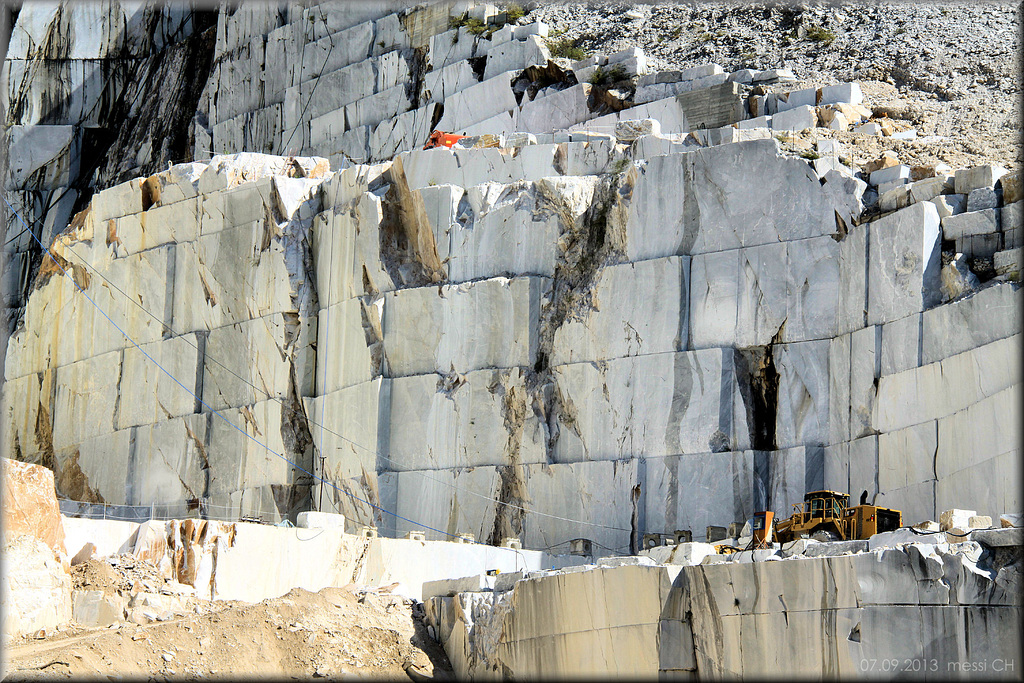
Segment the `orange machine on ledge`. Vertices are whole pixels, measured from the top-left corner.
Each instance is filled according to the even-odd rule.
[[[422,149],[429,149],[437,147],[445,147],[450,148],[459,140],[467,136],[458,135],[435,130],[430,135],[427,142]]]
[[[825,490],[806,493],[803,503],[794,505],[794,514],[787,519],[777,522],[775,526],[775,540],[783,544],[801,538],[809,538],[821,541],[867,539],[874,534],[897,529],[903,525],[901,511],[865,504],[850,507],[848,494]]]

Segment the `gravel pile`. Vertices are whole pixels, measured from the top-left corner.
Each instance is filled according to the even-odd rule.
[[[979,160],[1022,161],[1020,139],[1021,58],[1020,53],[1021,5],[1008,2],[962,3],[909,3],[751,4],[706,2],[643,4],[605,3],[535,4],[524,20],[541,20],[588,52],[610,53],[635,45],[643,48],[656,69],[678,69],[713,62],[727,70],[790,68],[801,81],[785,89],[811,84],[826,85],[853,80],[891,84],[896,90],[891,100],[865,102],[900,110],[922,135],[948,136],[956,152]]]

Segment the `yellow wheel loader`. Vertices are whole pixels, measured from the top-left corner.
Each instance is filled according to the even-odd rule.
[[[850,507],[848,494],[825,490],[805,493],[804,502],[794,505],[794,515],[775,524],[774,534],[776,542],[785,543],[803,538],[825,541],[867,539],[874,534],[897,529],[903,525],[901,511],[865,504]]]

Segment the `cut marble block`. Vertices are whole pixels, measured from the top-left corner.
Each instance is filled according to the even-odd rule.
[[[430,104],[424,107],[410,110],[393,117],[387,117],[374,127],[369,137],[370,160],[387,160],[392,158],[400,151],[419,148],[426,142],[432,129],[433,122],[436,118],[439,105]],[[367,162],[363,158],[356,157],[356,161]]]
[[[569,464],[542,464],[515,466],[500,474],[498,468],[490,467],[432,471],[384,472],[379,476],[382,506],[404,517],[449,534],[470,532],[479,541],[487,539],[495,528],[509,523],[506,535],[519,535],[525,548],[542,548],[562,542],[567,538],[584,537],[618,551],[628,552],[631,509],[630,494],[639,479],[638,460],[621,462],[585,462]],[[423,528],[397,518],[394,522],[396,535]],[[504,484],[522,491],[524,498],[499,499]],[[427,538],[433,540],[451,540],[427,528]],[[517,519],[523,520],[521,527],[514,526]],[[527,511],[523,513],[513,506],[521,506]]]
[[[854,331],[866,326],[867,302],[867,268],[868,226],[854,226],[847,235],[839,244],[839,283],[838,326],[837,333],[845,333]]]
[[[546,158],[542,156],[538,161],[537,157],[513,155],[512,150],[505,148],[452,149],[456,166],[460,168],[459,174],[450,177],[455,179],[444,181],[467,188],[485,183],[513,183],[523,180],[534,180],[560,174],[554,169],[553,160],[551,166],[545,166]],[[532,161],[534,166],[526,166]]]
[[[841,324],[840,299],[842,288],[840,258],[842,249],[840,244],[830,237],[819,237],[788,242],[787,281],[787,316],[783,340],[789,342],[831,338],[839,333]]]
[[[1017,383],[958,412],[938,420],[938,447],[934,458],[935,475],[939,480],[952,476],[958,471],[975,465],[1005,453],[1019,449],[1024,434],[1022,430],[1021,387],[1018,376]]]
[[[1019,283],[1005,282],[988,287],[965,298],[923,312],[922,331],[922,363],[931,363],[1012,335],[1021,329],[1021,310],[1024,299]]]
[[[222,410],[212,416],[209,421],[206,454],[209,465],[208,495],[229,493],[252,487],[301,483],[309,484],[309,475],[299,469],[312,472],[311,454],[308,446],[296,452],[292,448],[309,442],[296,438],[309,428],[301,404],[288,401],[267,400],[247,406]]]
[[[949,604],[950,588],[942,579],[942,565],[927,567],[925,562],[919,562],[918,572],[913,570],[909,553],[899,549],[887,548],[876,552],[856,554],[850,557],[850,562],[854,565],[860,586],[860,605],[886,605],[893,608],[901,604],[926,605],[940,605]]]
[[[385,120],[406,112],[412,108],[413,104],[409,99],[405,84],[390,88],[351,103],[344,107],[344,116],[347,126],[351,128],[368,125],[375,125]]]
[[[775,345],[773,349],[775,366],[778,373],[778,401],[776,423],[776,445],[781,449],[797,446],[825,444],[828,440],[829,390],[829,373],[828,368],[829,340]]]
[[[872,420],[873,428],[880,432],[892,431],[956,413],[1019,382],[1021,375],[1020,343],[1022,337],[1019,334],[952,356],[941,361],[880,378]]]
[[[850,335],[850,426],[850,438],[855,439],[870,433],[872,429],[872,416],[876,392],[875,380],[878,376],[880,339],[882,330],[879,325],[856,331]]]
[[[319,301],[321,306],[332,306],[348,299],[366,294],[373,295],[394,289],[394,284],[382,261],[380,251],[380,228],[383,216],[380,198],[364,192],[354,204],[353,209],[339,208],[318,214],[313,223],[312,237]]]
[[[304,120],[309,120],[373,95],[376,83],[375,65],[373,61],[366,59],[302,83],[296,87],[287,89],[285,97],[285,126],[286,130],[300,122],[299,115]]]
[[[922,314],[914,314],[882,325],[881,346],[880,375],[889,375],[909,369],[918,367],[921,363],[921,338]],[[944,306],[925,313],[924,315],[932,311],[941,310]]]
[[[312,437],[319,454],[326,457],[325,470],[331,479],[349,479],[366,472],[377,471],[379,455],[386,452],[388,416],[390,410],[391,380],[378,379],[351,386],[320,396],[304,399]],[[387,460],[380,459],[380,467],[387,468]]]
[[[391,377],[449,371],[465,372],[486,367],[534,366],[539,341],[540,309],[549,292],[550,279],[535,277],[522,277],[513,279],[497,278],[469,283],[398,290],[386,295],[384,326],[384,348],[388,373]]]
[[[554,275],[558,237],[565,228],[559,209],[565,206],[574,219],[579,219],[589,207],[595,184],[592,179],[553,178],[535,183],[518,183],[510,185],[491,183],[468,188],[455,220],[451,223],[448,271],[451,282],[461,282],[506,274],[526,274],[550,277]],[[562,202],[552,202],[549,197],[569,200]]]
[[[836,337],[829,341],[828,356],[829,388],[829,436],[828,443],[837,444],[848,441],[850,436],[851,413],[851,334],[845,334]]]
[[[58,314],[63,311],[66,296],[70,302],[75,286],[68,277],[51,277],[45,281],[37,279],[36,291],[24,301],[25,311],[22,325],[10,331],[5,350],[4,367],[4,379],[8,381],[34,373],[42,372],[52,364],[56,365],[59,340],[53,339],[52,331],[54,323],[59,320]],[[9,266],[12,256],[8,255],[6,260]],[[27,272],[27,254],[24,263]]]
[[[878,435],[878,486],[881,491],[886,492],[904,488],[936,478],[936,456],[938,445],[938,428],[935,421],[929,421],[921,424]]]
[[[823,489],[844,492],[850,491],[849,442],[839,442],[823,447]]]
[[[260,221],[199,237],[198,241],[176,244],[175,249],[173,326],[176,333],[215,328],[295,309],[294,297],[300,294],[293,290],[292,273],[287,262],[285,241],[274,237],[275,226]],[[244,270],[238,267],[239,262],[249,264]]]
[[[757,486],[762,486],[759,502],[763,500],[763,482],[755,478],[754,451],[728,452],[678,455],[646,459],[645,491],[646,495],[646,528],[650,531],[672,534],[676,529],[691,530],[695,540],[702,539],[708,526],[720,526],[728,522],[748,519],[753,516]]]
[[[546,65],[550,57],[549,52],[544,42],[539,36],[531,35],[522,41],[512,40],[492,47],[486,52],[487,58],[483,78],[487,79],[496,78],[505,73],[517,71],[533,65]]]
[[[469,59],[473,56],[476,40],[474,36],[468,32],[468,27],[462,27],[434,35],[430,39],[429,59],[435,72],[453,64]]]
[[[636,461],[622,462],[595,462],[564,464],[539,464],[524,467],[529,498],[524,507],[553,517],[525,514],[524,547],[545,548],[569,538],[584,537],[611,548],[628,551],[631,508],[630,496],[633,488],[640,480],[640,464]]]
[[[7,379],[3,385],[1,421],[4,439],[0,444],[3,452],[1,457],[28,462],[40,462],[49,447],[52,430],[54,380],[56,373],[53,369],[29,374],[13,379]]]
[[[714,451],[740,450],[749,447],[749,433],[745,409],[738,391],[732,352],[719,348],[692,352],[655,354],[591,363],[580,363],[558,366],[553,368],[559,413],[553,453],[556,461],[613,460],[643,455],[648,457]]]
[[[79,292],[72,278],[57,274],[42,282],[25,303],[24,326],[16,330],[9,339],[5,362],[5,378],[9,380],[45,370],[60,364],[63,358],[65,364],[91,356],[93,348],[93,327],[92,312],[96,309]]]
[[[72,447],[89,439],[115,431],[122,378],[121,371],[122,351],[114,351],[64,366],[57,369],[53,417],[53,449]]]
[[[452,233],[459,227],[460,207],[466,192],[463,188],[450,185],[422,187],[415,191],[419,196],[423,204],[425,214],[433,234],[438,256],[442,264],[442,268],[451,280],[451,269],[450,263]]]
[[[493,466],[459,470],[381,472],[378,476],[381,507],[396,514],[376,513],[378,529],[386,536],[400,537],[410,530],[424,531],[428,540],[451,540],[458,533],[471,533],[477,540],[486,539],[494,526],[496,499],[502,480]],[[516,471],[521,472],[524,467],[517,467]]]
[[[786,342],[828,338],[836,335],[839,322],[840,265],[838,259],[840,248],[831,238],[822,237],[698,255],[691,260],[690,315],[690,337],[693,348],[765,345],[777,337]]]
[[[125,394],[120,402],[117,417],[117,429],[153,423],[195,412],[202,393],[203,340],[196,333],[123,349],[122,372],[127,382],[120,392]],[[225,355],[230,358],[235,350]]]
[[[421,375],[391,379],[387,460],[381,463],[388,470],[429,470],[544,462],[547,437],[546,424],[542,416],[534,413],[534,398],[526,386],[526,378],[520,368],[478,370],[459,376]]]
[[[803,161],[779,156],[777,142],[769,139],[717,146],[693,152],[651,158],[637,177],[627,227],[627,255],[630,261],[676,254],[698,254],[831,234],[836,230],[833,208],[814,173]],[[781,206],[776,199],[779,193],[799,199]],[[753,168],[759,169],[757,181],[753,181],[748,172]],[[664,193],[666,187],[681,188],[678,192]]]
[[[654,260],[608,266],[600,270],[592,295],[592,307],[569,319],[556,329],[551,359],[553,365],[586,361],[598,361],[621,357],[686,350],[688,344],[689,256],[673,256]]]
[[[570,176],[592,176],[604,174],[614,174],[624,172],[632,166],[631,161],[623,146],[618,145],[614,140],[597,139],[590,141],[572,141],[559,145],[559,155],[563,160],[562,174]]]
[[[519,155],[512,157],[508,150],[500,148],[450,149],[439,147],[426,150],[414,150],[399,154],[410,190],[415,190],[437,185],[451,185],[467,188],[484,183],[515,183],[523,180],[530,181],[549,176],[558,175],[553,166],[554,155],[557,145],[532,145],[520,149]]]
[[[119,505],[128,502],[126,496],[132,445],[132,430],[120,430],[89,438],[70,446],[55,449],[53,456],[55,463],[55,481],[57,492],[62,496],[70,499]]]
[[[16,126],[9,127],[8,176],[2,180],[7,191],[15,190],[30,186],[36,189],[57,189],[68,186],[77,178],[79,171],[81,139],[74,126],[45,125],[29,126]]]
[[[390,12],[375,22],[375,38],[376,42],[371,48],[373,54],[375,55],[410,47],[409,36],[404,29],[403,17],[395,12]]]
[[[206,484],[210,465],[207,459],[207,435],[211,414],[198,415],[186,415],[154,424],[140,426],[135,430],[131,458],[128,464],[127,490],[128,504],[141,505],[160,503],[173,503],[201,498],[207,495]]]
[[[935,502],[936,510],[944,510],[951,509],[965,501],[978,501],[978,513],[992,515],[994,510],[1018,510],[1024,502],[1024,493],[1021,489],[1021,452],[1018,445],[1012,450],[995,456],[959,470],[945,477],[940,477],[935,485]]]
[[[100,267],[99,274],[75,266],[75,280],[84,293],[72,284],[70,297],[73,306],[63,308],[62,316],[66,316],[70,324],[66,334],[57,341],[57,360],[62,365],[131,345],[150,343],[161,339],[171,321],[171,285],[174,273],[174,248],[168,245],[111,261]],[[57,289],[56,296],[63,296],[63,292]],[[64,292],[69,291],[65,284]]]
[[[939,219],[934,204],[922,202],[882,218],[869,224],[868,284],[867,323],[873,325],[889,322],[929,308],[939,302],[939,275],[941,264]]]
[[[311,394],[314,384],[315,351],[309,348],[311,339],[315,337],[316,331],[300,321],[298,317],[285,314],[274,314],[210,330],[205,345],[202,387],[203,411],[250,405],[269,398],[287,398],[292,391],[302,396]]]
[[[937,512],[935,491],[936,481],[932,479],[900,488],[890,489],[880,486],[880,495],[875,499],[873,504],[901,511],[903,525],[913,525],[925,521],[937,519]]]
[[[425,96],[432,102],[443,103],[454,94],[480,82],[469,61],[462,60],[443,67],[437,66],[434,71],[427,72],[424,79]]]
[[[210,166],[199,179],[200,191],[203,192],[201,203],[200,234],[206,236],[230,228],[237,228],[263,222],[269,217],[269,209],[273,204],[272,178],[261,178],[253,182],[244,182],[238,186],[222,188],[218,182],[230,183],[230,176],[216,173],[216,167]],[[203,188],[204,183],[218,184],[217,188]]]
[[[848,492],[851,497],[851,504],[856,504],[862,492],[867,490],[869,503],[873,496],[878,492],[877,475],[879,469],[878,438],[873,435],[869,435],[849,442],[848,452],[849,460],[849,487]]]
[[[510,111],[519,108],[510,83],[518,74],[510,72],[492,76],[487,76],[485,80],[455,93],[445,100],[444,114],[434,129],[457,133],[469,126],[482,121],[502,112]]]
[[[495,659],[523,678],[551,677],[566,678],[576,676],[592,679],[607,677],[657,678],[659,674],[659,641],[662,623],[658,620],[660,606],[667,597],[670,580],[669,573],[664,567],[621,566],[555,576],[538,582],[531,581],[518,584],[507,609],[522,615],[497,639]],[[584,652],[618,653],[605,662],[602,658],[578,656]],[[473,628],[482,632],[479,619]],[[457,622],[456,629],[468,628]]]
[[[690,273],[689,331],[691,347],[696,349],[725,346],[745,347],[768,344],[776,336],[787,317],[787,243],[777,244],[697,255],[691,258]]]
[[[324,395],[349,386],[363,383],[380,376],[383,350],[381,322],[384,300],[371,301],[355,298],[333,306],[321,309],[318,315],[317,332],[317,364],[315,382],[317,395]]]
[[[589,112],[587,104],[592,86],[587,83],[581,83],[566,89],[529,101],[524,101],[514,120],[515,130],[531,133],[542,133],[558,130],[566,129],[586,118]]]
[[[209,165],[201,162],[188,162],[174,165],[164,171],[152,175],[143,182],[143,188],[154,205],[148,210],[153,212],[157,208],[166,207],[176,203],[195,198],[198,206],[201,201],[198,195],[198,180]],[[168,227],[175,229],[186,228],[189,226],[175,226],[173,221],[168,220]],[[172,214],[159,214],[163,218]]]
[[[318,40],[306,42],[301,48],[302,57],[300,82],[308,81],[318,74],[333,72],[344,67],[361,61],[367,58],[372,44],[374,31],[372,22],[365,22],[326,36]],[[271,48],[270,36],[268,36],[268,62],[271,62],[269,55]],[[267,69],[264,72],[268,79],[274,69]]]
[[[409,81],[411,76],[408,63],[397,50],[378,55],[375,60],[377,75],[375,86],[377,92],[379,93]]]
[[[467,136],[473,136],[489,134],[498,135],[508,135],[517,131],[518,124],[517,119],[513,114],[514,110],[510,112],[503,111],[495,115],[484,120],[465,127],[460,131]]]

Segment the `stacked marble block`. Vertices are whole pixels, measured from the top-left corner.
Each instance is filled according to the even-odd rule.
[[[182,516],[194,508],[225,519],[254,514],[273,521],[309,507],[309,479],[271,451],[311,469],[308,432],[297,397],[311,393],[315,320],[307,312],[316,296],[304,277],[301,245],[317,207],[316,189],[327,169],[326,160],[242,157],[211,164],[184,164],[147,179],[137,179],[100,192],[51,247],[68,277],[49,261],[43,264],[22,326],[10,339],[5,368],[5,456],[46,464],[55,470],[59,494],[70,499],[112,505],[153,505],[159,515]]]
[[[1021,497],[1017,475],[1020,436],[1019,363],[1021,295],[1019,282],[999,277],[969,296],[941,305],[939,284],[941,232],[938,212],[932,202],[921,202],[867,224],[866,230],[848,235],[868,256],[863,327],[833,339],[830,346],[831,445],[826,451],[826,485],[837,490],[867,491],[871,501],[903,510],[905,522],[934,518],[970,495],[992,513],[1019,508]]]
[[[538,23],[525,26],[505,26],[486,37],[476,36],[465,27],[448,29],[449,17],[459,15],[464,4],[440,4],[408,9],[385,3],[361,5],[287,6],[287,12],[272,6],[254,7],[227,17],[223,12],[218,30],[218,60],[200,108],[208,111],[210,142],[197,138],[197,156],[208,150],[215,154],[246,150],[281,154],[314,153],[329,158],[335,166],[390,159],[397,152],[421,147],[434,128],[455,132],[472,132],[475,123],[484,132],[504,132],[508,125],[494,131],[495,115],[520,108],[511,83],[527,66],[548,64],[549,55],[545,44],[546,26]],[[533,106],[527,97],[519,124],[528,132],[547,132],[553,124],[548,118],[556,102],[545,107]],[[585,105],[558,109],[585,114],[588,86],[573,92]]]
[[[521,534],[525,545],[541,547],[581,534],[615,549],[628,545],[631,488],[640,483],[646,526],[702,529],[723,519],[742,519],[771,500],[787,507],[820,481],[828,414],[827,340],[836,332],[836,306],[818,315],[817,290],[808,298],[801,289],[806,280],[837,293],[834,209],[804,162],[778,158],[774,140],[651,159],[642,174],[553,176],[552,156],[580,157],[599,142],[533,146],[547,167],[497,149],[420,151],[400,155],[390,170],[391,182],[420,197],[440,272],[437,285],[401,287],[383,265],[358,260],[378,239],[372,227],[361,228],[338,256],[345,263],[355,254],[353,299],[321,312],[321,330],[336,330],[334,322],[347,316],[355,330],[338,329],[317,348],[329,358],[322,395],[335,389],[331,377],[348,374],[359,388],[341,388],[336,405],[356,405],[340,392],[377,395],[378,419],[367,418],[356,444],[340,443],[349,458],[375,439],[382,507],[440,530],[488,536],[503,505],[494,501],[512,479],[527,494],[530,508],[554,517],[526,515]],[[769,345],[786,318],[793,320],[775,353],[788,399],[777,418],[778,444],[767,452],[751,448],[748,386],[753,356],[735,349]],[[558,302],[557,273],[572,230],[605,219],[609,238],[625,239],[612,259],[596,268],[586,304]],[[778,212],[739,198],[751,189],[733,174],[766,163],[798,200]],[[353,231],[351,217],[376,216],[377,189],[332,216]],[[695,205],[685,211],[661,191],[675,183]],[[319,290],[333,292],[345,278],[337,270],[319,274]],[[330,362],[358,348],[358,370],[334,370]],[[771,282],[777,298],[759,309],[758,280]],[[696,206],[710,186],[726,189],[726,198]],[[371,462],[351,460],[353,477],[369,473]],[[715,297],[734,299],[734,310],[720,314]],[[381,518],[392,533],[404,533],[407,523]],[[565,322],[553,322],[552,309],[568,305]],[[335,413],[329,402],[310,411],[313,416]],[[615,505],[592,505],[595,499],[615,500]],[[790,265],[801,280],[787,281]]]
[[[1019,368],[1005,354],[1019,341],[1016,284],[1001,281],[966,300],[938,307],[938,217],[920,205],[854,230],[842,240],[834,215],[852,190],[847,177],[832,175],[824,187],[804,161],[776,159],[773,141],[756,141],[652,158],[624,179],[631,200],[615,230],[624,234],[620,253],[596,273],[587,295],[598,309],[551,329],[543,316],[507,327],[541,298],[540,311],[558,301],[545,280],[520,284],[519,303],[495,304],[490,291],[504,287],[514,299],[515,282],[482,280],[495,275],[550,278],[561,258],[552,229],[515,223],[538,213],[538,198],[530,195],[549,181],[509,174],[508,168],[529,169],[501,150],[435,150],[399,155],[409,188],[423,195],[446,282],[472,281],[455,289],[432,286],[420,293],[428,302],[413,304],[400,292],[382,299],[383,373],[436,372],[418,381],[446,411],[416,418],[412,437],[396,437],[398,418],[390,416],[389,461],[380,461],[382,501],[392,501],[399,514],[443,529],[488,534],[496,514],[492,500],[508,482],[504,464],[524,463],[525,487],[537,511],[589,523],[573,526],[535,516],[524,525],[523,543],[551,542],[558,533],[588,532],[609,547],[623,548],[625,534],[588,525],[627,528],[631,507],[625,489],[641,483],[644,529],[705,528],[768,505],[782,514],[807,491],[823,485],[856,494],[866,489],[878,502],[905,510],[907,521],[930,518],[980,489],[993,510],[1015,509],[1020,497],[1013,477],[991,492],[980,470],[1006,463],[1005,448],[1016,439],[1011,390],[991,398],[1019,381]],[[503,371],[518,365],[517,382],[551,385],[532,395],[523,433],[500,434],[477,460],[479,412],[458,406],[463,379],[471,397],[486,383],[508,396],[505,375],[477,375],[490,359],[477,356],[439,322],[459,328],[491,330],[471,347],[504,352]],[[909,376],[889,377],[959,355],[942,367],[959,367],[964,383],[983,387],[970,396],[920,409],[918,422],[908,410],[889,417]],[[779,380],[772,449],[754,449],[750,434],[759,417],[751,397],[753,367],[769,345]],[[917,480],[920,463],[895,450],[904,428],[946,419],[943,470]],[[618,502],[611,509],[564,508],[560,496],[539,497],[533,457],[547,477],[576,479],[558,490],[600,492]],[[998,417],[994,441],[967,457],[952,424],[972,413]],[[917,360],[919,340],[897,337],[913,317],[929,319],[929,354],[912,365],[882,365],[883,352]],[[774,191],[751,186],[748,169],[768,167],[791,199],[782,207],[772,202]],[[500,310],[501,325],[472,323],[465,297],[487,300],[477,311]],[[1006,304],[1009,314],[987,327],[940,321],[966,315],[978,319]],[[470,180],[525,177],[527,185],[470,187]],[[531,377],[535,345],[543,350],[548,376]],[[492,424],[507,424],[507,407],[493,399]],[[393,392],[408,380],[392,379],[392,406],[417,403]],[[719,377],[718,386],[694,388],[694,378]],[[578,196],[580,179],[561,189]],[[569,143],[565,149],[587,148],[597,143]],[[516,461],[505,447],[511,442],[519,449]],[[417,450],[407,463],[394,456]],[[685,188],[666,198],[664,187]]]
[[[13,30],[3,68],[7,90],[3,92],[6,134],[3,147],[8,158],[8,175],[3,181],[4,196],[25,223],[4,204],[2,210],[7,225],[4,239],[3,306],[12,322],[28,291],[32,257],[41,251],[33,235],[46,245],[69,223],[81,189],[88,186],[89,179],[80,178],[81,154],[102,139],[101,125],[123,89],[129,73],[151,55],[192,34],[191,8],[187,5],[122,7],[114,2],[40,6],[20,14]],[[65,41],[51,40],[55,24],[68,27],[60,35]]]

